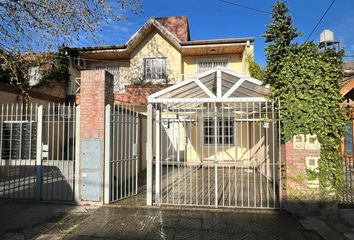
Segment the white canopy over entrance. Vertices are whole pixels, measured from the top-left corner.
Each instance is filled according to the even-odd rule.
[[[158,204],[201,206],[263,208],[279,208],[281,204],[281,187],[279,156],[279,124],[273,101],[266,98],[270,93],[270,86],[264,86],[261,81],[221,67],[217,67],[153,94],[148,97],[147,136],[146,154],[147,164],[147,205]],[[153,178],[156,182],[153,188]],[[155,170],[153,175],[153,166]]]
[[[263,86],[262,82],[258,80],[230,70],[220,67],[218,67],[197,75],[193,78],[189,79],[160,91],[149,96],[148,101],[150,103],[169,103],[176,102],[174,103],[197,102],[231,102],[235,101],[239,102],[256,101],[265,101],[265,97],[270,94],[269,86]]]

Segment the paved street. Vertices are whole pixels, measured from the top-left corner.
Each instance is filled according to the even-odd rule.
[[[316,232],[305,230],[295,218],[285,212],[273,211],[234,211],[228,210],[223,211],[214,209],[208,210],[187,210],[148,208],[135,208],[111,206],[107,207],[75,206],[70,205],[25,203],[0,202],[0,239],[18,240],[16,239],[30,239],[49,240],[56,239],[221,239],[240,239],[244,240],[259,239],[284,239],[288,240],[303,239],[315,240],[321,239]]]
[[[229,212],[198,210],[175,210],[143,209],[133,209],[109,207],[99,209],[69,234],[64,239],[221,239],[284,239],[288,240],[297,239],[310,239],[312,240],[321,239],[316,233],[306,230],[291,216],[284,212]]]

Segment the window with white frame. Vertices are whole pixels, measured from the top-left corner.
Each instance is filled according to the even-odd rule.
[[[114,83],[114,93],[119,93],[123,91],[124,91],[125,88],[123,79],[120,79],[120,73],[119,75],[120,69],[119,65],[113,64],[96,64],[98,65],[94,65],[93,68],[95,70],[101,70],[103,69],[107,71],[113,75]]]
[[[144,70],[143,75],[144,80],[157,80],[166,79],[167,75],[167,68],[166,63],[167,59],[165,58],[145,58],[144,61],[143,65]]]
[[[198,63],[197,68],[198,73],[201,73],[207,71],[211,69],[219,66],[223,67],[228,68],[229,62],[230,61],[226,58],[209,58],[207,59],[198,59],[197,62]]]
[[[206,118],[203,122],[203,141],[204,145],[210,145],[215,144],[215,139],[217,138],[217,144],[220,145],[234,145],[234,119],[232,118],[218,118],[217,123],[217,135],[216,137],[216,133],[215,120],[212,118]]]

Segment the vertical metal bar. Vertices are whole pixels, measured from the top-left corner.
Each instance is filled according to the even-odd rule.
[[[195,143],[195,154],[196,162],[198,161],[198,157],[199,155],[198,151],[200,151],[200,149],[198,143],[198,139],[200,135],[197,133],[199,132],[198,125],[198,105],[196,102],[195,106],[196,110],[195,111]],[[196,204],[197,206],[199,202],[198,199],[199,188],[198,187],[199,183],[198,178],[198,165],[197,163],[195,167],[196,177]]]
[[[256,119],[255,112],[255,102],[252,102],[252,109],[253,115],[252,113],[253,118],[252,120],[253,144],[252,148],[253,150],[253,155],[252,153],[253,159],[253,195],[254,207],[256,207],[257,198],[256,193],[256,167],[255,169],[256,161],[256,142],[255,140],[256,136],[255,131],[256,133],[255,126],[256,122],[255,117]]]
[[[9,172],[12,170],[12,157],[13,153],[12,149],[13,135],[13,104],[11,104],[10,119],[10,138],[9,155],[9,162],[8,166]],[[14,181],[15,180],[9,180],[8,197],[8,198],[12,198],[13,189]]]
[[[238,132],[237,117],[236,112],[238,112],[237,109],[237,105],[234,101],[233,103],[234,118],[234,122],[233,124],[235,131],[234,135],[235,155],[235,172],[234,181],[235,181],[234,185],[235,189],[235,202],[234,206],[237,206],[238,196],[238,191],[237,193],[238,186],[237,171],[238,153]],[[242,142],[242,139],[241,140]]]
[[[266,167],[265,165],[266,171],[266,197],[267,207],[269,208],[269,174],[269,158],[268,156],[269,152],[269,148],[268,143],[269,145],[268,138],[268,128],[265,128],[265,143],[266,149],[267,149],[265,154],[266,156]],[[266,102],[265,105],[265,111],[266,119],[268,119],[268,102]]]
[[[225,147],[224,149],[225,141],[225,135],[224,130],[225,132],[225,126],[224,121],[225,123],[224,114],[224,102],[222,102],[221,105],[221,112],[222,110],[221,117],[221,127],[222,125],[221,132],[221,139],[220,143],[222,148],[222,206],[225,206],[225,173],[224,168],[225,162],[224,155]],[[218,126],[218,130],[220,129]],[[220,140],[220,137],[219,138]]]
[[[108,204],[110,200],[110,173],[111,151],[110,153],[111,147],[110,143],[111,137],[111,107],[108,103],[105,108],[105,141],[104,146],[105,156],[104,177],[104,204]]]
[[[109,189],[110,193],[109,196],[110,200],[108,201],[113,201],[117,200],[118,191],[118,178],[117,174],[115,175],[118,163],[117,162],[116,154],[117,150],[116,145],[117,145],[115,141],[116,139],[116,134],[118,130],[116,121],[117,120],[116,109],[115,105],[113,104],[110,108],[110,126],[108,126],[112,129],[111,131],[110,138],[112,142],[111,146],[109,151],[111,152],[109,167],[110,179]],[[106,107],[107,108],[108,104]]]
[[[227,126],[228,130],[227,134],[228,144],[228,150],[230,154],[231,152],[231,142],[232,138],[234,141],[234,137],[232,137],[231,130],[232,129],[231,124],[232,120],[230,114],[230,108],[231,104],[229,103],[228,102],[228,107],[227,116],[228,122]],[[228,202],[228,206],[231,206],[231,164],[232,158],[229,158],[228,161],[228,197],[229,195]],[[234,131],[233,132],[234,134]]]
[[[125,139],[124,144],[124,151],[123,155],[124,163],[124,182],[123,180],[124,188],[124,195],[122,196],[126,197],[127,195],[127,159],[127,142]],[[127,136],[127,134],[129,134],[127,127],[128,115],[128,113],[126,104],[123,104],[123,132],[124,132],[123,136]]]
[[[199,131],[201,134],[201,140],[200,138],[201,144],[201,171],[202,169],[201,176],[201,183],[202,187],[201,200],[201,204],[204,205],[204,185],[204,136],[205,132],[204,131],[204,107],[202,102],[201,107],[201,115],[199,127]]]
[[[188,157],[188,135],[187,122],[186,107],[187,106],[183,105],[184,121],[184,148],[185,150],[183,167],[184,181],[184,191],[183,198],[184,196],[184,201],[183,203],[187,204],[187,175]]]
[[[41,104],[37,109],[37,128],[36,155],[36,177],[35,198],[37,201],[41,200],[41,196],[42,192],[41,188],[42,186],[42,165],[41,167],[42,159],[42,123],[43,111],[43,107]]]
[[[70,126],[71,110],[71,105],[70,102],[68,106],[66,106],[67,110],[66,112],[67,116],[67,123],[66,136],[67,134],[66,141],[67,151],[66,155],[67,155],[65,160],[66,164],[67,175],[66,178],[67,184],[71,187],[72,187],[71,183],[70,172],[70,163],[69,159],[70,153],[70,144],[69,140],[70,134]],[[70,189],[66,188],[66,200],[71,200],[70,191]]]
[[[193,169],[192,171],[193,166],[192,164],[193,160],[192,151],[193,151],[192,142],[192,116],[191,112],[192,112],[191,106],[190,105],[189,112],[189,143],[188,141],[189,147],[189,151],[190,161],[191,163],[188,167],[189,182],[190,186],[189,190],[189,194],[190,200],[189,198],[190,204],[193,204],[192,190],[193,188],[192,181]]]
[[[181,117],[180,110],[178,107],[177,112],[177,116],[176,116],[178,124],[177,142],[177,173],[178,189],[177,194],[178,192],[178,204],[182,203],[181,202],[181,181],[180,166],[181,166],[180,162],[181,162],[180,155],[180,151],[181,127]]]
[[[55,191],[57,199],[59,198],[59,180],[58,182],[59,174],[59,168],[60,150],[59,146],[60,144],[60,127],[59,117],[60,109],[60,104],[57,104],[56,106],[57,112],[55,113],[56,115],[57,120],[56,122],[57,126],[56,133],[56,145],[57,151],[56,156],[57,154],[55,161],[55,165],[52,166],[55,166],[57,168],[56,171],[57,172],[55,176],[55,184],[56,186]]]
[[[156,105],[156,130],[155,128],[156,142],[155,151],[156,157],[155,170],[156,174],[155,191],[155,199],[156,203],[161,203],[160,198],[160,193],[161,175],[160,170],[161,172],[160,165],[160,160],[161,162],[160,155],[161,148],[160,141],[160,136],[161,131],[160,128],[161,123],[160,106],[158,105]]]
[[[176,143],[177,141],[175,137],[175,131],[176,117],[174,112],[173,111],[172,120],[172,148],[173,152],[172,157],[172,204],[175,204],[175,157],[178,143]]]
[[[4,104],[0,104],[1,106],[1,118],[0,125],[1,123],[0,136],[0,164],[2,170],[6,164],[7,163],[4,163],[2,154],[3,148],[3,142],[4,120]],[[5,184],[5,179],[1,185],[2,189],[4,190],[1,192],[0,193],[0,197],[3,198],[4,198]],[[0,172],[2,174],[4,174],[5,173],[5,169]]]
[[[120,104],[118,108],[118,112],[120,120],[119,119],[120,130],[120,134],[119,138],[120,146],[119,145],[120,155],[119,161],[120,169],[120,198],[123,198],[124,190],[123,192],[124,184],[124,177],[123,173],[124,161],[124,134],[125,132],[124,119],[123,104]]]
[[[279,177],[279,207],[282,208],[282,187],[283,189],[282,182],[282,164],[281,147],[281,120],[280,122],[281,114],[281,110],[280,101],[278,101],[278,142],[279,146],[278,155],[278,161],[279,167],[278,165]]]
[[[135,135],[136,153],[136,157],[135,155],[136,161],[135,169],[136,173],[135,190],[135,194],[138,194],[138,186],[139,168],[139,159],[140,153],[139,151],[140,147],[139,134],[140,131],[139,124],[140,121],[138,113],[134,108],[135,116],[135,131],[136,131]]]
[[[72,148],[70,154],[71,152],[70,161],[70,173],[72,190],[72,194],[71,198],[74,203],[75,201],[75,159],[75,139],[74,141],[75,136],[75,132],[76,114],[76,110],[75,103],[73,103],[71,109],[71,113],[72,115],[70,124],[71,126],[71,142]]]
[[[241,189],[240,187],[241,195],[241,205],[243,208],[244,204],[244,155],[245,153],[243,147],[243,127],[244,127],[243,120],[243,113],[244,115],[243,109],[243,105],[241,101],[240,104],[240,112],[241,117],[240,121],[241,131],[240,135],[241,143],[241,171],[240,175],[241,181]]]
[[[212,136],[210,130],[212,129],[210,125],[211,124],[210,111],[210,103],[206,103],[208,104],[207,115],[207,121],[203,123],[207,123],[208,131],[208,136],[207,134],[208,139],[207,143],[208,157],[209,158],[210,158],[210,151],[211,139],[214,137],[215,139],[215,128],[214,131],[214,136]],[[209,159],[208,158],[208,205],[210,206],[211,204],[211,191],[210,186],[211,188],[210,179],[210,168]]]
[[[169,123],[170,119],[169,118],[169,105],[166,105],[166,109],[165,109],[167,114],[165,119],[167,119],[166,135],[166,158],[161,160],[161,162],[164,161],[166,162],[166,203],[170,202],[169,201],[169,161],[169,147],[171,143],[171,140],[170,142],[168,131],[170,131],[169,128],[170,124]],[[161,196],[162,202],[164,198],[163,195],[163,186],[162,188],[162,198]],[[164,109],[160,109],[162,110]],[[164,111],[160,111],[162,112]]]
[[[247,206],[250,207],[250,156],[251,152],[250,149],[250,134],[249,127],[250,129],[249,122],[249,104],[250,103],[246,102],[247,121],[246,122],[246,130],[247,138],[246,136],[247,142],[247,153],[248,157],[247,158],[248,162],[247,171]]]
[[[49,199],[49,183],[50,175],[49,164],[50,158],[49,154],[50,148],[49,142],[50,134],[49,136],[50,130],[49,132],[50,122],[50,117],[49,119],[50,113],[50,103],[48,103],[44,118],[47,125],[46,128],[47,132],[46,136],[46,143],[48,147],[47,157],[46,162],[47,160],[48,172],[47,170],[46,175],[45,182],[46,188],[44,192],[45,192],[45,196],[42,197],[48,199]],[[46,127],[42,128],[45,129],[45,128]]]
[[[262,165],[264,161],[262,152],[264,152],[263,148],[261,153],[261,150],[258,155],[259,155],[259,162],[260,160],[259,167],[259,176],[260,194],[260,206],[262,209],[263,205],[263,182],[262,169]],[[262,138],[262,128],[260,120],[259,122],[259,138],[260,142]],[[263,103],[259,102],[259,119],[262,119],[262,104]],[[263,142],[262,145],[259,147],[261,148],[262,146],[262,149],[265,145]]]
[[[21,162],[22,143],[22,111],[21,113],[17,112],[19,111],[18,102],[16,105],[16,122],[18,122],[20,126],[19,137],[19,149],[18,158],[16,162],[18,162],[14,166],[19,165],[21,169],[22,166],[21,165],[22,160]],[[21,192],[23,188],[21,185],[21,178],[22,176],[20,175],[16,182],[17,182],[18,188],[16,199],[19,199],[20,197],[20,192]],[[18,121],[18,116],[21,119],[19,120]],[[21,103],[20,110],[21,112],[21,107],[22,105]]]
[[[30,130],[30,134],[29,153],[28,159],[29,161],[29,165],[32,166],[32,118],[34,118],[32,110],[33,107],[31,103],[30,106],[29,119],[30,125],[29,123]],[[33,187],[31,185],[32,178],[31,180],[31,174],[29,174],[28,181],[28,198],[31,198],[31,196],[30,196],[32,191],[30,189],[32,188],[33,191]],[[35,176],[34,177],[35,179]],[[35,187],[35,184],[34,185]]]
[[[218,132],[218,114],[217,105],[215,101],[214,104],[214,125],[215,129],[214,131],[215,135],[214,148],[214,171],[215,197],[215,206],[217,209],[218,205],[218,137],[219,139]]]
[[[75,162],[74,166],[75,172],[75,199],[76,203],[80,202],[81,197],[80,194],[80,168],[81,170],[80,153],[81,146],[80,139],[80,106],[78,106],[77,108],[76,106],[75,123],[75,157],[74,162]]]
[[[128,135],[128,139],[127,144],[128,142],[126,157],[128,161],[127,160],[128,170],[128,195],[126,196],[130,196],[131,194],[131,146],[132,148],[131,141],[132,136],[131,125],[131,113],[132,115],[131,109],[131,105],[128,105],[127,108],[128,113],[127,118],[127,125]]]
[[[146,201],[147,205],[152,205],[152,166],[153,168],[152,154],[153,142],[152,144],[153,138],[152,132],[153,126],[153,107],[151,103],[148,103],[147,108],[147,134],[146,149],[147,169],[147,197]]]
[[[274,128],[275,124],[274,107],[274,101],[272,101],[272,136],[272,173],[273,191],[273,206],[275,209],[276,199],[276,191],[275,186],[276,188],[275,181],[276,181],[275,176],[275,141],[275,130]]]
[[[61,167],[62,165],[61,172],[62,170],[61,179],[61,184],[62,192],[61,190],[62,196],[60,200],[63,200],[64,198],[64,194],[65,188],[63,183],[65,182],[65,167],[64,163],[65,157],[65,153],[64,149],[65,143],[65,108],[65,104],[62,104],[62,108],[61,106],[62,112],[62,118],[61,122],[62,128],[61,130],[62,134],[61,136],[62,140],[61,151],[62,149],[61,160]]]
[[[54,189],[57,189],[57,182],[55,178],[57,173],[57,171],[55,165],[55,134],[55,109],[56,107],[54,103],[52,105],[52,139],[50,149],[52,149],[52,166],[53,172],[52,170],[51,185],[51,194],[50,198],[52,199],[54,195]],[[55,188],[54,186],[55,184]]]

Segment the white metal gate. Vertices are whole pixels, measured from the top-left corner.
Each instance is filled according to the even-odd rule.
[[[226,207],[261,208],[280,208],[281,192],[279,154],[279,124],[277,120],[278,115],[275,110],[273,102],[260,101],[258,102],[191,103],[172,104],[166,103],[154,105],[155,126],[154,145],[155,186],[153,190],[153,200],[155,204]]]
[[[78,109],[74,106],[53,103],[48,105],[26,104],[1,104],[0,121],[0,198],[7,199],[20,199],[52,201],[74,201],[75,183],[75,148],[78,134],[76,134],[78,121],[77,120]]]
[[[105,165],[106,169],[106,185],[108,188],[106,190],[105,203],[114,202],[137,194],[138,190],[139,150],[139,117],[133,106],[130,105],[118,104],[111,109],[110,105],[106,105],[106,161]]]

